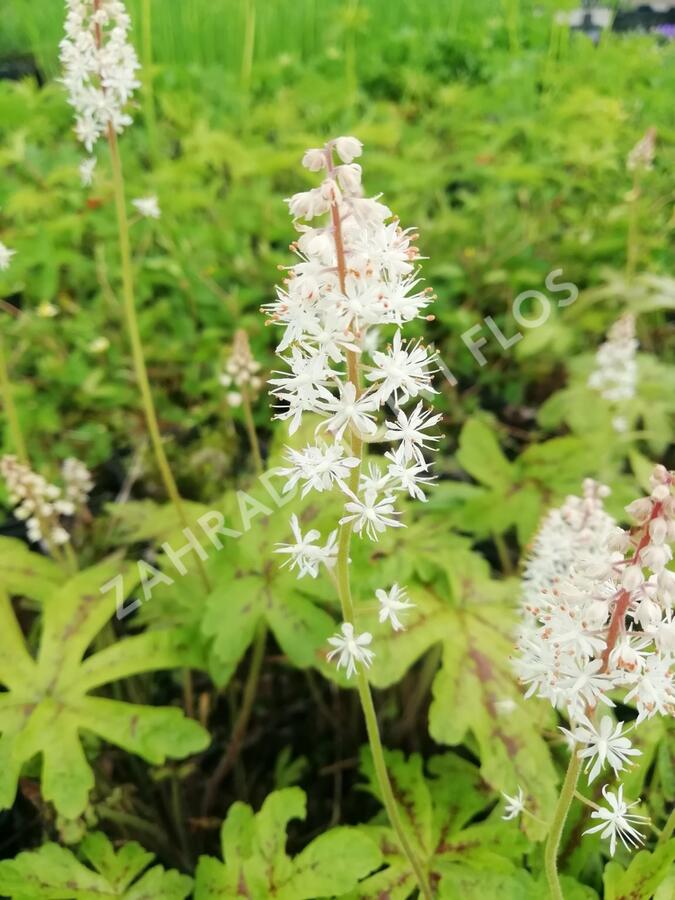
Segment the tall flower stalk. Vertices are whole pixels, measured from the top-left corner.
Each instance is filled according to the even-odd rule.
[[[188,528],[188,520],[164,449],[148,376],[136,309],[133,272],[123,172],[117,136],[133,121],[128,112],[129,101],[140,84],[136,77],[139,65],[135,50],[127,38],[132,23],[122,0],[67,0],[66,34],[61,43],[61,59],[64,69],[63,83],[68,91],[70,104],[75,110],[75,132],[90,154],[101,137],[106,137],[109,146],[118,230],[118,239],[121,262],[123,306],[137,384],[139,388],[147,426],[157,465],[168,496],[173,504],[182,527]],[[206,589],[211,587],[201,558],[195,554],[195,559]]]
[[[13,449],[21,463],[27,463],[28,457],[24,438],[14,399],[13,386],[10,377],[8,359],[3,332],[0,328],[0,394],[8,425],[10,438]],[[16,251],[7,247],[4,243],[0,242],[0,271],[6,271],[10,266]]]
[[[379,786],[388,818],[425,898],[431,896],[427,875],[405,831],[387,771],[367,670],[376,654],[370,632],[358,632],[359,609],[350,584],[350,551],[353,533],[375,540],[388,528],[400,527],[397,494],[424,499],[423,486],[431,481],[424,453],[440,438],[428,432],[441,418],[424,409],[420,395],[433,392],[434,357],[419,340],[404,341],[402,327],[419,317],[434,297],[429,289],[420,289],[415,232],[403,229],[380,199],[363,197],[360,166],[353,160],[362,154],[361,142],[344,136],[305,153],[302,164],[312,172],[323,172],[322,185],[295,195],[287,201],[300,237],[291,246],[300,258],[277,291],[277,299],[264,308],[272,321],[286,328],[277,352],[289,369],[277,372],[269,382],[278,404],[277,418],[288,421],[291,435],[308,415],[315,418],[315,441],[300,451],[288,447],[285,491],[301,485],[303,496],[310,490],[340,492],[344,508],[338,527],[323,544],[317,529],[303,535],[298,519],[292,518],[294,541],[276,548],[299,577],[317,577],[321,565],[329,569],[337,585],[343,622],[339,633],[329,639],[328,657],[356,681]],[[388,619],[394,629],[405,627],[402,619],[412,606],[401,586],[376,591],[381,623]],[[383,458],[364,469],[365,444],[370,441],[392,445]],[[324,220],[317,227],[304,224],[319,217]],[[383,341],[380,329],[390,332],[390,343]],[[409,413],[402,409],[410,402],[417,404]]]
[[[609,854],[614,855],[618,839],[628,848],[640,846],[645,840],[636,826],[648,823],[648,818],[630,811],[638,802],[625,801],[621,783],[614,792],[606,782],[601,790],[608,806],[601,807],[576,792],[582,771],[590,784],[609,766],[616,777],[640,754],[628,736],[648,717],[675,714],[675,684],[672,676],[675,653],[675,574],[667,568],[675,539],[675,474],[658,464],[651,475],[651,494],[633,502],[625,509],[635,523],[628,531],[617,527],[602,505],[608,489],[589,481],[584,484],[584,497],[569,497],[560,509],[551,511],[534,542],[533,554],[525,569],[523,615],[515,666],[528,694],[546,698],[567,716],[571,727],[562,729],[571,749],[570,762],[551,823],[545,853],[546,874],[553,900],[563,900],[557,868],[558,850],[568,812],[575,797],[592,808],[591,819],[599,821],[584,833],[598,832],[609,841]],[[616,721],[610,713],[616,706],[610,694],[623,689],[623,704],[635,703],[638,715],[635,722]]]
[[[28,458],[26,447],[14,398],[13,387],[10,379],[7,355],[5,345],[4,336],[0,331],[0,394],[2,398],[2,403],[8,423],[9,433],[12,446],[20,462],[26,463]]]

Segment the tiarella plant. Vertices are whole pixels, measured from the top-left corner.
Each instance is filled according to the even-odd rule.
[[[334,532],[323,539],[315,528],[303,535],[298,519],[292,519],[293,542],[277,548],[297,575],[315,577],[323,564],[337,584],[343,620],[340,632],[330,639],[329,657],[350,677],[355,674],[383,802],[399,842],[414,871],[423,897],[431,896],[427,876],[403,828],[387,772],[366,670],[377,652],[369,632],[360,631],[350,583],[350,546],[353,532],[375,542],[386,529],[402,527],[398,500],[403,496],[423,497],[423,486],[431,481],[425,455],[440,438],[431,431],[442,417],[425,408],[421,395],[430,393],[435,359],[419,339],[404,340],[403,326],[421,317],[433,298],[431,290],[420,285],[415,231],[404,228],[378,197],[364,197],[361,184],[361,142],[354,137],[340,137],[305,153],[302,165],[323,176],[320,186],[296,194],[287,201],[300,237],[291,245],[298,257],[266,312],[272,321],[285,329],[277,351],[287,368],[269,380],[277,403],[277,418],[288,422],[291,435],[306,417],[315,422],[315,441],[300,451],[289,448],[285,470],[288,491],[301,484],[303,492],[336,490],[343,495],[344,511]],[[401,587],[394,585],[376,591],[383,621],[389,618],[393,628],[402,628],[405,611],[412,606]],[[389,443],[383,459],[362,468],[368,442]]]
[[[140,84],[136,76],[140,67],[135,50],[129,39],[131,21],[124,3],[119,0],[66,0],[65,36],[60,45],[63,76],[61,80],[67,91],[70,104],[75,112],[75,133],[91,155],[100,138],[107,139],[111,159],[117,219],[119,249],[122,266],[122,290],[126,322],[136,379],[141,396],[147,426],[158,468],[168,496],[174,505],[183,527],[189,526],[180,495],[164,449],[148,375],[136,308],[134,278],[123,172],[118,137],[133,121],[129,111],[134,93]],[[157,196],[134,199],[133,204],[141,216],[158,219],[161,213]],[[80,175],[84,185],[91,184],[96,163],[94,156],[81,162]],[[199,554],[195,553],[194,558],[205,587],[210,588],[209,580]]]
[[[609,781],[601,788],[608,807],[601,807],[576,793],[582,766],[590,784],[609,767],[617,777],[640,753],[628,736],[647,718],[675,713],[675,688],[672,666],[675,649],[675,624],[672,609],[675,598],[675,574],[666,567],[672,558],[671,544],[675,541],[675,474],[659,464],[651,474],[651,494],[628,505],[627,512],[635,523],[628,531],[619,528],[602,507],[609,490],[587,480],[582,498],[570,497],[560,509],[552,511],[542,525],[524,574],[524,620],[520,630],[516,668],[530,695],[545,698],[569,718],[570,728],[563,729],[571,749],[570,764],[552,820],[546,851],[546,870],[553,897],[563,898],[557,874],[557,851],[567,815],[574,796],[594,808],[591,817],[600,821],[585,833],[599,832],[610,841],[610,854],[615,853],[617,838],[626,846],[638,846],[645,840],[636,826],[649,822],[646,817],[629,811],[638,804],[624,799],[622,784],[612,791]],[[609,710],[615,709],[615,698],[637,707],[636,721],[615,721]],[[518,806],[526,811],[522,796]]]

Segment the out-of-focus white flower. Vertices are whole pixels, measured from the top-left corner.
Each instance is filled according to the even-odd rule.
[[[76,511],[76,502],[80,496],[73,496],[67,483],[65,496],[59,487],[48,482],[11,454],[0,458],[0,474],[5,481],[10,501],[14,508],[14,514],[17,519],[26,523],[27,536],[31,542],[38,543],[45,541],[47,545],[62,545],[70,541],[70,535],[61,523],[60,516],[72,516]],[[67,472],[73,471],[72,464],[75,463],[90,475],[81,463],[71,460],[66,468]]]
[[[635,335],[635,317],[631,314],[626,314],[613,324],[608,333],[607,340],[599,348],[596,355],[596,366],[588,380],[588,385],[599,392],[605,399],[613,403],[617,403],[634,398],[638,375],[636,352],[639,345]]]
[[[108,338],[104,336],[100,336],[90,341],[89,348],[90,352],[97,354],[105,353],[110,348],[110,343]]]
[[[132,24],[122,0],[66,0],[67,12],[64,37],[60,45],[60,57],[63,68],[62,82],[68,93],[70,105],[74,108],[76,120],[75,132],[90,154],[98,139],[111,127],[116,133],[120,133],[133,121],[127,110],[131,97],[140,84],[135,74],[140,67],[135,51],[127,37]]]
[[[502,791],[502,795],[506,801],[504,809],[504,814],[501,818],[507,821],[514,819],[524,811],[525,807],[525,800],[524,793],[521,787],[518,786],[517,794],[512,797]]]
[[[85,505],[94,486],[92,475],[88,468],[78,459],[69,456],[62,464],[61,473],[64,485],[64,496],[74,505],[74,510]]]
[[[132,204],[141,216],[158,220],[161,216],[161,212],[157,196],[154,195],[142,198],[137,198],[132,200]]]
[[[0,271],[6,271],[10,265],[13,257],[16,253],[16,251],[7,247],[5,244],[0,241]]]
[[[262,379],[260,375],[261,364],[253,357],[247,333],[244,329],[238,329],[235,333],[233,343],[232,352],[225,366],[225,371],[220,374],[219,379],[221,386],[228,388],[233,386],[239,390],[228,393],[228,401],[231,406],[239,406],[243,398],[243,392],[245,392],[249,400],[255,399],[262,385]]]
[[[628,812],[640,802],[626,803],[623,798],[623,785],[619,785],[616,793],[609,791],[607,785],[603,785],[602,793],[610,807],[591,811],[591,818],[600,820],[600,824],[587,829],[583,834],[589,834],[599,832],[602,838],[608,838],[610,842],[610,854],[614,856],[616,849],[617,836],[628,850],[644,844],[644,837],[633,825],[645,824],[649,823],[649,819],[644,816]]]
[[[647,170],[652,169],[655,156],[656,142],[656,129],[652,127],[648,129],[644,136],[634,145],[627,157],[626,163],[628,171]]]
[[[338,655],[337,668],[346,667],[346,677],[350,678],[356,671],[357,664],[362,663],[367,669],[371,664],[375,654],[368,648],[372,641],[372,634],[365,632],[359,635],[355,634],[353,624],[346,622],[341,625],[341,632],[328,639],[328,643],[335,648],[326,655],[329,661]]]
[[[38,316],[41,318],[52,318],[57,316],[60,310],[53,304],[47,301],[43,301],[38,306],[36,311]]]
[[[82,185],[86,187],[91,185],[93,182],[94,174],[97,163],[96,157],[92,156],[82,160],[79,166],[79,172]]]
[[[401,612],[408,609],[414,608],[415,604],[411,602],[407,596],[406,591],[397,584],[395,584],[387,591],[380,589],[375,590],[375,594],[379,604],[379,619],[380,623],[384,623],[388,619],[391,623],[392,627],[395,631],[404,630],[404,626],[401,621],[398,615]]]

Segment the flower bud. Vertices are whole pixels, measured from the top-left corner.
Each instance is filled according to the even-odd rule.
[[[651,491],[651,497],[656,501],[664,501],[669,497],[670,493],[670,487],[666,484],[659,484]]]
[[[624,589],[630,593],[634,592],[642,585],[644,578],[641,568],[637,565],[632,564],[625,567],[621,577],[621,582]]]
[[[362,143],[354,137],[348,136],[341,136],[336,139],[334,145],[339,158],[345,163],[351,163],[353,159],[360,156],[362,152]]]
[[[664,543],[666,539],[668,528],[666,520],[660,517],[658,517],[651,520],[649,524],[649,531],[651,539],[653,543],[659,545]]]
[[[313,148],[306,151],[302,159],[302,165],[309,170],[313,172],[319,171],[327,166],[327,158],[326,153],[324,150],[317,148]]]

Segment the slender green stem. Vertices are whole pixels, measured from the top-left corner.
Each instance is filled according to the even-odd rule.
[[[28,464],[28,459],[26,447],[16,407],[14,401],[12,386],[9,375],[4,339],[0,332],[0,393],[2,397],[2,401],[8,423],[12,446],[20,462],[24,465]]]
[[[406,834],[394,796],[386,765],[373,701],[366,673],[362,667],[358,670],[358,689],[365,720],[374,766],[384,805],[391,824],[398,838],[402,850],[413,870],[422,896],[431,900],[432,895],[425,872]]]
[[[513,567],[507,545],[502,534],[495,531],[493,534],[493,538],[497,551],[504,576],[513,574]]]
[[[256,695],[260,675],[264,659],[267,635],[267,629],[265,623],[261,621],[258,628],[252,651],[249,670],[244,688],[240,710],[233,728],[230,740],[218,765],[209,779],[206,786],[202,808],[203,815],[207,815],[211,808],[216,791],[238,758],[247,729]]]
[[[109,125],[108,132],[118,226],[119,247],[121,257],[124,312],[131,346],[134,369],[144,410],[147,427],[158,467],[167,493],[175,508],[182,527],[188,529],[188,523],[183,506],[163,445],[149,382],[137,316],[135,302],[129,231],[125,200],[124,181],[118,143],[114,129]],[[211,586],[201,559],[195,553],[195,559],[206,589],[210,591]]]
[[[241,390],[244,418],[251,451],[253,456],[255,470],[257,475],[262,475],[264,471],[264,467],[259,442],[252,411],[250,396],[246,386],[242,386]]]
[[[565,778],[554,813],[545,849],[545,870],[552,900],[564,900],[557,869],[557,859],[562,833],[569,809],[575,794],[582,764],[575,749],[573,749]]]

